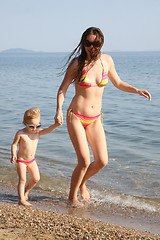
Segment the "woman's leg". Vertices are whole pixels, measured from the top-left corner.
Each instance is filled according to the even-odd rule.
[[[40,179],[40,175],[38,167],[36,161],[32,162],[31,164],[29,164],[27,168],[29,173],[30,173],[31,178],[26,188],[25,193],[25,199],[28,200],[28,195],[29,191],[33,188]]]
[[[79,203],[77,196],[79,187],[85,174],[90,163],[90,155],[85,130],[82,125],[79,119],[73,114],[72,113],[71,118],[67,116],[67,122],[68,132],[73,145],[77,155],[78,161],[78,163],[72,174],[70,190],[69,197],[69,201],[74,204]]]
[[[80,188],[81,193],[81,197],[84,199],[89,199],[90,196],[85,185],[85,184],[87,180],[98,172],[107,165],[108,161],[108,154],[107,149],[106,138],[103,127],[101,121],[101,120],[99,117],[94,123],[90,125],[86,128],[86,132],[87,138],[92,149],[94,158],[94,162],[91,163],[86,172],[82,181]]]
[[[24,194],[25,190],[26,178],[26,165],[23,163],[17,162],[17,172],[19,177],[18,188],[19,204],[22,205],[26,206],[30,206],[31,204],[26,201],[25,198]]]

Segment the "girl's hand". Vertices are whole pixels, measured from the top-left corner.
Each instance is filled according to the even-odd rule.
[[[58,111],[60,112],[57,112],[54,118],[55,119],[55,123],[59,123],[57,124],[61,125],[63,124],[63,115],[62,111]]]
[[[146,90],[138,90],[138,94],[147,98],[147,96],[150,102],[151,100],[151,94]]]
[[[17,156],[12,156],[11,159],[11,163],[14,164],[16,162],[17,158]]]

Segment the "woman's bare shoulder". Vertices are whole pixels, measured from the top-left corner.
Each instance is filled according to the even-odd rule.
[[[108,62],[108,63],[113,61],[112,57],[110,55],[103,53],[101,53],[102,59],[103,59]]]
[[[113,60],[111,56],[107,54],[102,54],[101,57],[102,55],[102,60],[106,66],[107,66],[108,70],[114,66],[114,64]]]
[[[77,57],[73,59],[72,59],[69,65],[69,68],[74,68],[74,69],[78,67],[78,57]]]

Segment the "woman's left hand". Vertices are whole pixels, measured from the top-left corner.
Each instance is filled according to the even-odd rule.
[[[151,94],[146,90],[138,90],[138,94],[145,97],[149,99],[150,102],[151,100]]]

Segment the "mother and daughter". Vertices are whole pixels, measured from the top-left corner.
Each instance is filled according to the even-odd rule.
[[[17,161],[17,170],[19,177],[18,191],[19,195],[19,203],[23,205],[29,205],[31,204],[27,201],[29,192],[33,187],[40,180],[38,168],[35,159],[35,154],[39,136],[50,133],[63,123],[63,118],[62,107],[67,89],[71,83],[75,83],[75,95],[73,98],[67,111],[67,127],[69,135],[77,156],[77,164],[73,172],[71,179],[70,190],[68,199],[71,204],[77,205],[81,204],[78,199],[78,190],[80,190],[81,198],[84,199],[89,200],[90,196],[86,186],[87,180],[98,172],[108,164],[108,154],[105,134],[101,120],[102,116],[101,108],[102,106],[102,98],[104,87],[108,84],[108,77],[115,87],[123,91],[131,93],[135,93],[150,99],[151,101],[151,96],[149,92],[145,90],[141,90],[134,87],[121,80],[116,72],[113,60],[110,56],[101,52],[104,41],[104,37],[102,32],[99,28],[93,27],[89,27],[82,35],[80,42],[71,54],[66,64],[67,67],[65,75],[57,95],[57,106],[55,118],[55,123],[46,129],[40,129],[40,112],[39,116],[32,114],[23,121],[25,128],[17,133],[14,141],[12,145],[12,155],[11,162]],[[31,179],[25,191],[26,175],[26,166],[31,176]],[[91,164],[90,159],[90,155],[88,143],[89,143],[93,152],[94,160]],[[19,144],[19,149],[17,155],[16,152]]]

